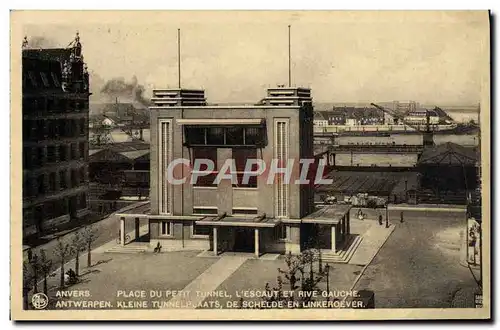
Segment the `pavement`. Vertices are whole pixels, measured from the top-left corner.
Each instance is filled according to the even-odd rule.
[[[389,211],[397,210],[400,211],[425,211],[448,212],[462,212],[466,211],[466,205],[460,205],[438,204],[420,204],[416,205],[408,204],[389,204],[388,207]]]
[[[470,272],[467,268],[460,265],[460,250],[445,248],[437,243],[448,237],[447,232],[452,228],[463,226],[465,214],[454,212],[422,212],[412,211],[408,218],[405,211],[405,223],[393,222],[395,229],[380,250],[366,268],[353,290],[367,289],[375,292],[375,308],[443,308],[456,307],[457,292],[468,295],[467,299],[461,298],[461,301],[467,301],[468,307],[473,307],[473,298],[465,289],[477,286]],[[453,240],[460,238],[457,236],[449,236]]]
[[[186,308],[191,309],[201,303],[207,298],[199,294],[200,292],[207,293],[213,292],[245,262],[249,258],[245,256],[223,256],[183,289],[181,290],[187,294],[185,295],[178,295],[173,297],[169,302],[169,306],[172,308]]]
[[[363,235],[363,239],[350,260],[348,264],[363,265],[368,265],[372,260],[394,230],[396,226],[391,225],[387,228],[383,225],[379,225],[377,221],[371,225],[371,226]]]
[[[49,291],[54,288],[58,288],[60,283],[61,263],[59,262],[52,265],[54,266],[53,270],[49,275],[47,279],[48,287]],[[91,250],[91,255],[94,256],[98,254],[101,254],[111,247],[118,245],[114,239]],[[89,272],[89,267],[87,267],[87,252],[83,252],[79,255],[80,269],[80,274],[84,274]],[[74,269],[75,265],[75,258],[72,257],[71,259],[64,263],[64,270],[65,272],[72,268]],[[39,292],[43,290],[43,279],[40,275],[38,282],[37,280],[37,285]],[[127,233],[131,238],[135,233],[135,229]],[[91,266],[91,267],[96,264],[95,260]],[[47,254],[48,258],[52,255]]]

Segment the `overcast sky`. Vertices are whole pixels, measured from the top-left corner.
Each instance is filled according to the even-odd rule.
[[[23,24],[22,31],[30,39],[41,37],[51,46],[66,46],[79,30],[85,58],[90,70],[100,76],[95,79],[94,93],[104,80],[120,77],[130,80],[134,75],[147,89],[177,86],[177,28],[181,28],[182,56],[182,86],[188,88],[204,88],[209,102],[255,102],[264,96],[266,87],[288,83],[288,24],[292,25],[292,85],[312,88],[314,100],[321,102],[362,102],[400,100],[415,100],[425,103],[450,104],[476,104],[480,98],[480,80],[488,48],[488,31],[487,14],[475,12],[383,12],[316,12],[248,13],[228,12],[224,13],[178,12],[106,13],[88,12],[68,14],[35,13],[23,17],[24,22],[36,22],[36,24]]]

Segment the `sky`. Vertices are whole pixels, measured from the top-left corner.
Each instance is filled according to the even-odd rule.
[[[99,90],[106,80],[120,77],[130,82],[134,77],[144,86],[148,96],[153,88],[177,87],[177,29],[181,28],[181,86],[187,88],[204,88],[209,102],[255,102],[265,96],[265,88],[288,83],[288,24],[291,29],[292,86],[311,87],[315,102],[379,102],[395,100],[414,100],[424,103],[449,104],[477,104],[480,99],[481,84],[489,51],[487,14],[483,12],[137,12],[83,12],[68,14],[45,12],[22,16],[22,32],[34,44],[52,47],[66,47],[79,30],[85,59],[91,72],[91,85],[94,102],[100,98]]]

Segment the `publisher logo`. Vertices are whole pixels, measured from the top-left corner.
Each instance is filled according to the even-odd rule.
[[[482,294],[475,294],[475,307],[478,308],[482,308],[483,306],[483,298]]]
[[[32,296],[32,304],[35,309],[43,309],[47,307],[48,303],[48,296],[43,293],[37,293]]]

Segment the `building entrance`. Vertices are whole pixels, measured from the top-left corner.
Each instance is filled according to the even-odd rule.
[[[314,249],[331,249],[331,226],[327,226],[316,224],[301,224],[301,250]]]
[[[232,250],[235,252],[255,252],[255,247],[254,228],[234,228],[234,245]]]

